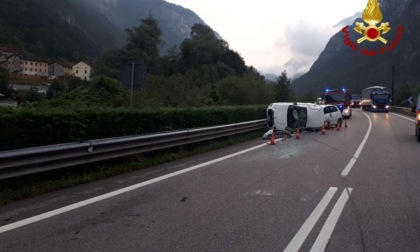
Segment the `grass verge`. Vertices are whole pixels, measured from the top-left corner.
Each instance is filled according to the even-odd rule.
[[[54,191],[114,176],[173,161],[229,146],[261,137],[265,131],[262,130],[239,135],[189,145],[181,147],[172,148],[119,159],[82,166],[58,170],[3,180],[0,186],[0,206],[16,201]]]

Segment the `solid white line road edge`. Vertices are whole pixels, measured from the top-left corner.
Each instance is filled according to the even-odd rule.
[[[322,214],[325,210],[331,200],[338,189],[337,187],[330,187],[329,189],[320,202],[305,222],[283,252],[293,252],[298,251],[315,225],[318,220]]]
[[[357,160],[365,145],[370,134],[372,127],[372,122],[370,118],[366,113],[362,112],[368,119],[369,121],[369,126],[366,134],[363,140],[356,151],[356,152],[352,158],[344,169],[341,174],[341,177],[345,177],[347,176]]]
[[[310,251],[311,252],[323,252],[326,248],[328,244],[331,237],[332,233],[345,206],[348,200],[353,189],[351,188],[345,188],[343,192],[335,205],[320,232],[317,238]]]
[[[112,197],[134,190],[157,182],[188,172],[231,158],[240,155],[257,149],[268,145],[265,143],[236,153],[235,153],[213,160],[197,165],[175,172],[168,174],[146,181],[127,187],[105,194],[70,205],[54,210],[35,216],[3,226],[0,226],[0,234],[23,226],[43,220],[66,212],[89,205]]]

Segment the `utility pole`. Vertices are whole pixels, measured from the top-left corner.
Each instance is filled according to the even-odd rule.
[[[395,97],[394,94],[394,87],[395,71],[395,66],[393,66],[392,69],[392,85],[391,90],[392,100],[391,105],[394,106]]]
[[[131,78],[130,99],[130,109],[132,109],[133,104],[133,100],[134,84],[134,77],[135,67],[135,63],[133,60],[131,63]]]

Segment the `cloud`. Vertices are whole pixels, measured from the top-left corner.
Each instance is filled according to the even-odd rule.
[[[328,27],[329,26],[312,25],[309,23],[300,21],[293,25],[286,26],[284,30],[285,38],[277,39],[274,44],[275,50],[289,50],[292,56],[290,60],[283,65],[289,76],[308,71],[312,64],[318,57],[325,47],[329,39],[337,32],[336,28]]]

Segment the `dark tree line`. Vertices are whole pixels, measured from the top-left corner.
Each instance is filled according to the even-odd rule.
[[[78,105],[76,106],[91,106],[124,107],[129,105],[129,90],[119,83],[121,67],[127,59],[143,62],[147,69],[147,82],[134,93],[134,107],[165,107],[231,105],[244,105],[269,104],[273,102],[288,101],[295,101],[286,71],[282,73],[275,82],[268,82],[253,66],[247,66],[240,54],[230,48],[227,42],[219,38],[211,28],[202,24],[195,24],[191,30],[190,37],[186,39],[178,46],[170,48],[166,55],[162,56],[158,53],[165,42],[161,39],[162,33],[156,20],[151,17],[141,20],[140,26],[126,29],[127,37],[127,44],[119,49],[106,52],[95,67],[94,76],[92,82],[79,81],[75,78],[54,82],[50,87],[45,98],[36,94],[36,90],[20,95],[25,100],[49,107]]]
[[[159,50],[164,44],[161,38],[162,33],[156,20],[151,17],[141,20],[140,25],[126,30],[127,35],[127,44],[123,48],[107,52],[101,60],[96,75],[105,75],[119,80],[121,66],[127,59],[135,59],[142,62],[146,65],[148,73],[147,82],[135,95],[135,105],[140,106],[195,106],[267,104],[278,101],[293,101],[293,96],[289,80],[285,71],[279,78],[277,83],[267,82],[264,78],[255,68],[247,66],[240,54],[230,48],[227,42],[219,38],[211,28],[202,24],[193,25],[189,38],[185,39],[180,45],[170,48],[165,56],[159,56]]]

